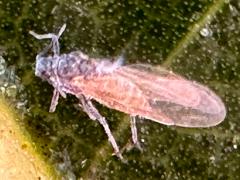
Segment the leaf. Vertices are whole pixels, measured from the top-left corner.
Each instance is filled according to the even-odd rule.
[[[51,167],[43,161],[36,152],[34,148],[34,143],[29,142],[29,138],[24,132],[19,126],[16,122],[16,116],[13,112],[12,108],[9,108],[9,103],[8,105],[5,101],[1,96],[0,101],[0,152],[1,156],[0,163],[1,173],[0,171],[0,176],[6,179],[39,179],[60,178],[56,173],[52,167]]]
[[[98,179],[102,178],[107,179],[172,179],[176,178],[191,179],[239,179],[239,149],[240,139],[239,135],[240,99],[239,89],[240,85],[239,43],[240,5],[237,1],[213,0],[178,1],[174,0],[158,1],[140,1],[136,0],[124,1],[111,0],[103,1],[65,1],[19,1],[16,0],[0,4],[0,20],[1,24],[0,35],[0,46],[5,48],[4,59],[16,67],[16,73],[22,81],[23,91],[19,89],[18,96],[11,99],[13,102],[26,100],[27,102],[21,110],[24,116],[21,122],[43,154],[50,162],[68,178]],[[140,62],[165,67],[191,80],[195,80],[212,88],[223,100],[228,111],[227,118],[223,123],[216,127],[204,129],[191,129],[175,127],[168,127],[145,119],[139,120],[137,124],[139,139],[143,148],[142,153],[135,149],[122,153],[128,161],[128,165],[123,163],[111,155],[112,149],[102,128],[97,122],[89,120],[86,114],[76,107],[77,100],[72,97],[61,100],[55,113],[48,113],[52,90],[48,84],[34,77],[32,66],[36,55],[48,42],[47,40],[40,43],[28,35],[29,29],[41,33],[56,32],[65,23],[67,23],[67,29],[61,37],[61,53],[68,53],[75,50],[80,50],[92,57],[118,57],[124,50],[126,54],[126,63],[130,64]],[[95,103],[101,113],[108,121],[118,143],[122,148],[131,139],[129,117],[124,114],[107,108]]]

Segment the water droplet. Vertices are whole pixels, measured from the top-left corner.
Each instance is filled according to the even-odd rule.
[[[212,36],[213,33],[211,29],[209,28],[204,28],[200,30],[200,35],[202,35],[204,37],[208,37]]]
[[[238,147],[237,144],[234,144],[233,147],[235,149],[239,148]]]

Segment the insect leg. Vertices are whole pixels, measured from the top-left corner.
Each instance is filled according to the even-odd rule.
[[[82,106],[84,110],[88,115],[91,119],[96,120],[102,125],[108,137],[108,139],[110,142],[111,143],[116,155],[122,160],[123,160],[123,158],[120,151],[118,146],[115,140],[107,123],[106,120],[98,111],[94,106],[91,101],[91,100],[86,99],[86,97],[82,95],[83,96],[78,96],[79,100],[80,99]]]
[[[81,107],[83,111],[87,113],[90,119],[95,121],[96,120],[96,116],[94,116],[91,112],[92,109],[90,108],[84,100],[85,99],[82,100],[79,98],[81,102],[80,104],[79,102],[80,109]]]
[[[53,94],[50,107],[49,112],[54,112],[58,103],[59,95],[59,91],[56,89],[55,88]]]
[[[130,117],[131,119],[131,125],[132,139],[133,142],[136,147],[141,150],[141,148],[140,144],[138,140],[137,130],[136,123],[136,116],[132,116]]]

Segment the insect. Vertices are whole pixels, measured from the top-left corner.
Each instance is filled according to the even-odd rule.
[[[106,120],[98,111],[94,106],[91,100],[93,99],[106,106],[126,113],[130,115],[131,122],[132,142],[140,148],[137,135],[136,120],[137,116],[142,117],[167,125],[173,125],[185,127],[208,127],[216,125],[223,121],[226,115],[226,110],[224,104],[218,96],[208,88],[196,82],[190,81],[170,71],[153,67],[149,65],[137,64],[122,66],[124,59],[122,55],[114,61],[107,59],[94,59],[79,51],[72,52],[68,54],[60,54],[59,42],[58,40],[66,28],[66,23],[61,28],[58,34],[49,33],[40,35],[30,30],[31,35],[38,39],[51,39],[51,43],[41,52],[36,57],[36,62],[35,75],[49,82],[54,88],[53,96],[50,107],[50,112],[54,112],[58,102],[59,96],[66,98],[66,94],[71,94],[75,96],[79,99],[79,105],[88,115],[93,120],[97,120],[103,127],[114,150],[116,155],[121,159],[123,159],[118,146],[111,132]],[[52,55],[48,54],[50,50]]]

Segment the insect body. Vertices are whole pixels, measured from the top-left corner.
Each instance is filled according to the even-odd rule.
[[[139,146],[135,121],[136,116],[144,117],[166,125],[176,125],[186,127],[208,127],[216,125],[223,121],[226,115],[226,109],[221,99],[208,88],[198,83],[187,80],[182,77],[164,69],[155,68],[149,65],[137,64],[122,66],[123,58],[121,55],[114,63],[107,59],[97,59],[91,58],[80,51],[60,55],[59,44],[58,39],[65,29],[66,25],[64,25],[58,34],[48,34],[40,35],[30,31],[31,34],[38,39],[43,39],[48,38],[52,39],[51,44],[45,48],[42,52],[37,55],[35,74],[44,80],[48,81],[55,88],[51,102],[50,111],[53,112],[58,102],[59,94],[65,98],[67,93],[75,95],[80,101],[80,105],[84,111],[88,114],[91,119],[99,121],[103,126],[105,130],[117,156],[122,159],[121,153],[105,119],[92,104],[91,98],[109,107],[126,113],[131,115],[131,127],[133,143]],[[48,55],[49,50],[53,51],[53,55]]]

